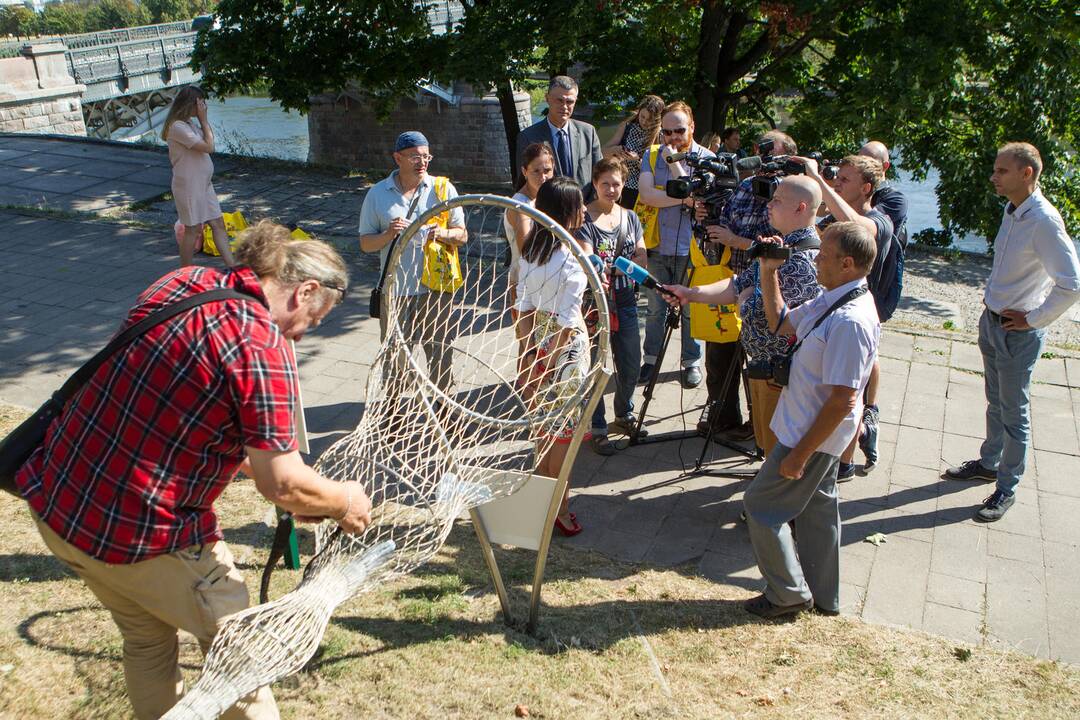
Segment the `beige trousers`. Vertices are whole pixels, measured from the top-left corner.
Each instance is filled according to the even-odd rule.
[[[177,703],[183,693],[183,682],[178,666],[178,627],[196,636],[205,654],[217,630],[220,619],[248,607],[249,598],[243,577],[235,567],[231,553],[224,542],[207,544],[131,564],[107,564],[87,555],[65,541],[33,513],[40,535],[53,554],[78,574],[98,599],[110,612],[123,637],[123,666],[129,696],[137,718],[141,720],[155,720]],[[270,689],[265,687],[244,698],[221,717],[230,720],[278,720],[279,714]]]
[[[751,397],[751,403],[752,423],[757,446],[761,448],[767,457],[777,443],[777,439],[769,426],[783,388],[767,380],[750,378],[749,382]]]

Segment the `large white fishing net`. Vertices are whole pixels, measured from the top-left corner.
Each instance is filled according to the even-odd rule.
[[[607,307],[597,273],[574,240],[550,218],[532,208],[500,196],[467,195],[433,207],[406,229],[390,257],[382,310],[388,330],[367,383],[365,408],[359,426],[320,456],[315,469],[331,479],[362,481],[372,501],[372,523],[362,535],[349,536],[327,522],[317,530],[317,551],[296,589],[273,602],[258,605],[225,619],[208,653],[201,677],[166,718],[216,718],[244,695],[302,669],[316,650],[333,610],[349,597],[417,568],[440,550],[456,520],[464,511],[518,490],[536,471],[538,463],[559,436],[580,444],[585,405],[606,378]],[[546,375],[534,370],[531,354],[550,352],[552,327],[541,313],[512,313],[514,289],[508,281],[507,244],[503,229],[503,214],[512,208],[551,230],[589,280],[585,314],[596,322],[572,334],[578,345],[547,358],[558,358]],[[459,254],[463,280],[457,291],[409,295],[401,291],[417,284],[396,271],[405,253],[414,252],[441,213],[462,208],[470,238]]]

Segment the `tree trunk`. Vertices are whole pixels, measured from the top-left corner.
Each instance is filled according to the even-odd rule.
[[[704,5],[699,35],[699,43],[694,88],[695,128],[700,135],[715,129],[714,112],[714,98],[718,89],[716,85],[716,70],[721,54],[723,30],[727,23],[729,12],[718,0],[708,0]]]
[[[499,102],[507,144],[509,151],[509,177],[512,184],[516,181],[518,170],[516,166],[516,143],[520,130],[513,85],[507,78],[498,82],[496,86],[496,94]]]

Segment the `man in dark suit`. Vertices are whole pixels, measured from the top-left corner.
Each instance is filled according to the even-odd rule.
[[[595,128],[588,123],[571,119],[578,96],[578,85],[573,78],[566,76],[556,76],[551,79],[546,97],[549,108],[547,117],[520,132],[516,144],[516,174],[520,174],[525,149],[531,144],[539,142],[548,142],[556,152],[556,174],[571,177],[582,186],[582,191],[588,194],[592,187],[592,169],[603,157],[600,141]]]

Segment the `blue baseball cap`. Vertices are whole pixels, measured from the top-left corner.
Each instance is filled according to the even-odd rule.
[[[407,131],[400,134],[397,139],[395,145],[395,153],[409,148],[421,146],[430,146],[427,139],[420,131]]]

